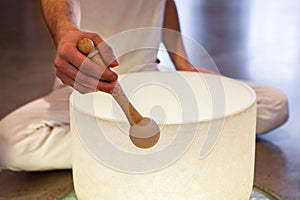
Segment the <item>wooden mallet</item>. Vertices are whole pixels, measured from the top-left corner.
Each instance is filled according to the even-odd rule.
[[[119,88],[119,93],[116,95],[112,95],[119,105],[125,114],[128,120],[130,125],[129,134],[131,140],[134,145],[140,148],[149,148],[155,145],[159,139],[160,135],[160,130],[156,122],[150,118],[144,117],[139,113],[131,103],[126,95],[123,90],[118,80],[115,86]],[[93,41],[87,38],[83,38],[78,42],[77,47],[81,52],[94,62],[100,66],[106,66],[101,56],[101,54],[97,48],[95,48]]]

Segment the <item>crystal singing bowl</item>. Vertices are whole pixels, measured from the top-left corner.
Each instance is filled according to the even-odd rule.
[[[126,117],[111,95],[101,92],[91,93],[82,95],[74,91],[70,98],[70,109],[73,161],[73,174],[75,191],[79,200],[105,199],[158,200],[170,199],[174,200],[215,199],[249,199],[253,184],[256,118],[256,97],[252,89],[240,82],[222,76],[190,72],[141,72],[139,73],[129,73],[119,77],[121,85],[132,103],[143,116],[152,118],[160,126],[160,138],[152,148],[144,149],[135,146],[131,141],[128,135],[130,126]]]

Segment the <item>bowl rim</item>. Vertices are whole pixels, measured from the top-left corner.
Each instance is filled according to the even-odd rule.
[[[128,73],[125,75],[131,74],[139,74],[144,73],[142,74],[148,73],[146,74],[153,73],[163,73],[165,74],[178,73],[182,74],[187,73],[196,73],[200,74],[204,76],[219,76],[222,80],[230,81],[228,82],[233,82],[243,87],[250,92],[251,96],[251,100],[250,98],[248,103],[235,110],[231,112],[226,113],[226,111],[223,116],[210,117],[206,117],[202,119],[196,119],[192,121],[184,122],[184,124],[192,124],[210,121],[215,121],[226,118],[231,117],[249,109],[255,105],[256,103],[256,94],[254,90],[248,85],[244,82],[227,77],[216,74],[210,74],[199,72],[180,71],[170,72],[151,71],[149,72],[138,72]],[[122,123],[128,123],[127,119],[115,119],[87,111],[87,110],[82,108],[75,103],[73,101],[75,94],[78,95],[82,95],[78,92],[74,88],[73,91],[69,98],[70,105],[70,109],[74,109],[85,115],[93,117],[99,120],[111,122]],[[158,123],[158,125],[178,125],[183,123],[181,122],[168,122],[170,123],[162,124]],[[88,94],[93,94],[98,93],[100,92],[93,92]],[[120,77],[124,76],[125,74],[118,76]],[[108,94],[104,93],[106,94],[104,95],[110,95]]]

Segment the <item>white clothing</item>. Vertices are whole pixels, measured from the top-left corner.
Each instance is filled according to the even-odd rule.
[[[288,100],[284,93],[283,93],[279,90],[271,87],[253,84],[254,83],[247,83],[255,92],[256,93],[257,109],[257,114],[256,133],[259,134],[265,133],[270,131],[278,127],[286,122],[289,116],[288,105]]]
[[[29,170],[27,171],[54,169],[60,169],[71,168],[71,137],[69,131],[69,97],[73,89],[68,86],[64,86],[55,90],[48,95],[31,102],[25,105],[0,120],[0,168],[7,168],[13,170]]]
[[[166,3],[166,0],[133,0],[89,1],[89,2],[81,0],[81,29],[97,33],[109,43],[120,63],[120,67],[115,70],[119,73],[124,73],[130,71],[136,71],[155,70],[155,68],[149,69],[143,69],[142,65],[151,63],[155,63],[161,39],[161,32],[154,30],[145,30],[147,31],[140,30],[144,27],[154,27],[161,28],[163,24],[164,11]],[[138,29],[138,32],[132,31],[129,34],[123,34],[127,36],[122,37],[123,32],[134,29]]]
[[[18,109],[7,116],[0,121],[0,167],[15,170],[24,170],[28,171],[71,168],[72,164],[71,159],[71,141],[69,129],[69,96],[72,90],[68,85],[54,90],[53,92],[46,96],[32,102]],[[265,133],[279,126],[287,120],[288,114],[287,100],[285,95],[280,91],[276,89],[252,84],[248,84],[255,90],[257,97],[257,133]]]
[[[0,121],[0,167],[16,170],[45,170],[54,169],[71,168],[71,140],[69,130],[69,98],[72,88],[65,86],[56,89],[48,95],[32,102],[20,108],[8,115]],[[166,0],[121,0],[99,1],[91,1],[89,7],[87,1],[82,1],[82,7],[86,12],[82,12],[82,27],[87,30],[92,30],[100,33],[106,39],[117,33],[134,28],[141,28],[146,26],[153,27],[161,27]],[[257,133],[262,133],[274,129],[286,121],[288,116],[287,98],[283,93],[278,90],[272,88],[250,84],[257,94]],[[127,55],[117,55],[121,65],[118,70],[119,73],[128,71],[137,66],[141,70],[141,65],[155,62],[160,39],[161,35],[154,35],[151,32],[134,38],[134,40],[120,41],[110,45],[120,45],[124,47],[131,47],[128,49],[134,49],[134,44],[145,43],[149,43],[157,49],[132,51]]]

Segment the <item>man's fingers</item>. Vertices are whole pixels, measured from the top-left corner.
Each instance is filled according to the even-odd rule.
[[[92,39],[95,44],[95,45],[99,51],[104,62],[107,68],[108,67],[115,67],[119,65],[119,63],[114,55],[112,48],[100,37],[96,34],[92,33],[89,33],[89,38]]]
[[[113,91],[116,86],[116,84],[114,84],[102,81],[99,81],[98,84],[98,88],[96,88],[100,91],[106,92],[107,93],[112,94]]]
[[[71,86],[78,91],[83,94],[89,93],[90,92],[94,92],[95,90],[95,89],[93,90],[90,88],[84,86],[79,83],[76,83],[75,80],[74,80],[66,74],[62,72],[57,70],[56,73],[57,77],[58,77],[62,80],[64,84]]]
[[[111,67],[115,67],[119,66],[119,63],[116,58],[111,47],[104,42],[103,42],[99,44],[98,43],[97,47],[105,64],[107,65],[105,66]]]
[[[64,60],[65,60],[73,65],[78,69],[86,59],[86,56],[79,52],[77,48],[70,45],[67,45],[63,46],[59,56]]]
[[[63,71],[74,79],[75,79],[76,71],[75,67],[84,73],[97,79],[100,79],[106,81],[112,82],[116,81],[118,77],[116,73],[109,70],[105,64],[100,65],[101,63],[96,64],[78,51],[77,49],[64,47],[65,48],[60,51],[60,54],[56,57],[54,65],[61,71]]]
[[[118,78],[117,74],[108,68],[104,66],[101,66],[97,64],[90,60],[87,57],[81,65],[79,69],[82,72],[97,79],[100,79],[105,81],[112,82],[116,81]]]
[[[82,93],[94,92],[98,90],[108,93],[112,93],[113,90],[115,86],[115,82],[108,82],[96,79],[85,74],[79,71],[77,71],[76,75],[72,77],[67,74],[64,72],[57,70],[56,73],[57,77],[59,77],[62,81],[63,79],[63,83],[71,86]]]
[[[92,77],[88,76],[85,74],[79,71],[78,72],[75,81],[79,83],[84,86],[91,88],[95,91],[96,90],[104,91],[105,92],[110,93],[111,90],[115,87],[115,83],[113,82],[109,82],[97,79],[96,79]]]
[[[58,70],[56,70],[56,76],[61,79],[64,84],[67,85],[72,86],[72,88],[74,84],[74,80],[70,77],[68,76],[64,73]]]
[[[75,80],[75,78],[77,74],[78,69],[71,64],[64,60],[59,58],[60,57],[57,57],[54,62],[55,67],[57,71],[64,72],[62,73],[66,74],[74,80]]]
[[[113,82],[117,81],[118,77],[118,75],[114,72],[110,70],[112,69],[108,68],[101,74],[103,75],[99,78],[103,81],[109,82]]]

